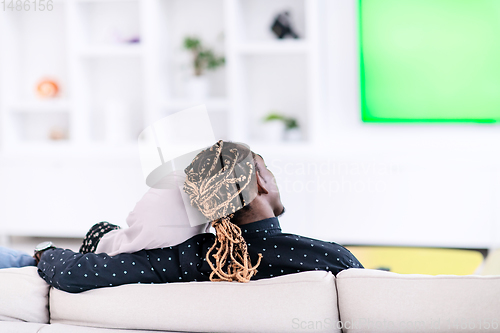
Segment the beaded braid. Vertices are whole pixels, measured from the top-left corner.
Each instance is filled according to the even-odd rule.
[[[249,204],[248,193],[254,172],[253,163],[241,161],[246,157],[241,153],[242,147],[233,143],[224,143],[221,139],[213,146],[199,153],[192,162],[185,170],[187,176],[184,185],[184,191],[189,195],[192,206],[198,209],[211,221],[216,233],[216,240],[207,253],[206,258],[212,270],[210,277],[210,281],[230,281],[247,282],[256,274],[262,258],[260,253],[256,266],[252,266],[246,243],[241,234],[241,229],[236,225],[230,222],[234,212]],[[215,259],[215,266],[212,262],[210,255],[216,248],[216,253],[211,256]]]

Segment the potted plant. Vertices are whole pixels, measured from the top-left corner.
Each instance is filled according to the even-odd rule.
[[[273,111],[266,116],[263,120],[264,122],[269,124],[266,130],[266,134],[272,139],[291,141],[297,141],[301,140],[301,134],[298,122],[295,118],[286,116],[277,112]]]
[[[204,46],[199,38],[195,37],[189,37],[189,36],[184,39],[184,48],[192,53],[193,69],[193,77],[189,80],[187,88],[187,94],[189,98],[197,100],[205,100],[208,96],[208,80],[204,74],[206,70],[214,70],[225,64],[225,58],[222,56],[218,56],[210,49]]]

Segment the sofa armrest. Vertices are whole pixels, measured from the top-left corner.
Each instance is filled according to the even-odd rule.
[[[0,269],[0,321],[22,321],[36,323],[49,323],[49,318],[48,303],[49,285],[39,277],[36,266],[29,266],[20,268],[12,268]]]

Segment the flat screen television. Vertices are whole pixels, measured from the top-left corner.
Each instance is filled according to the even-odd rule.
[[[358,0],[359,11],[360,83],[362,121],[367,122],[459,122],[494,123],[500,120],[500,0]]]

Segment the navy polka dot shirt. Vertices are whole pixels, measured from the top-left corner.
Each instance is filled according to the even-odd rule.
[[[129,254],[112,255],[91,253],[83,254],[60,248],[46,250],[42,255],[38,267],[38,273],[46,282],[56,288],[69,292],[79,292],[102,287],[108,287],[134,283],[141,283],[145,284],[209,280],[211,270],[205,258],[207,252],[214,242],[215,236],[209,232],[195,236],[176,246],[150,250],[144,250]],[[331,242],[326,242],[282,232],[277,218],[274,217],[241,226],[242,234],[247,243],[250,256],[254,265],[260,252],[263,257],[257,273],[251,280],[256,280],[305,271],[318,270],[330,271],[335,275],[342,270],[349,268],[363,268],[362,264],[356,259],[354,255],[341,245]]]

